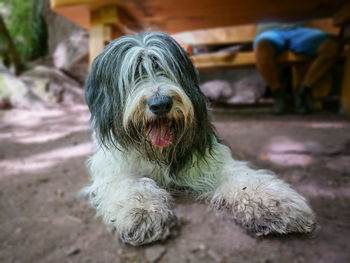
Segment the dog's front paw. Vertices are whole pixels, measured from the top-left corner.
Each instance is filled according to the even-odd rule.
[[[171,232],[178,223],[177,217],[175,213],[172,209],[152,210],[141,208],[135,208],[131,210],[126,214],[123,220],[125,222],[120,222],[116,227],[122,241],[129,244],[136,246],[151,243],[157,241],[163,240],[170,236]]]
[[[251,198],[245,195],[241,200],[237,200],[232,207],[233,213],[235,220],[243,226],[250,232],[255,234],[258,236],[276,233],[281,234],[292,233],[296,232],[303,233],[308,233],[313,231],[315,227],[315,216],[304,200],[301,196],[294,196],[293,199],[268,196],[270,197]]]
[[[240,224],[250,232],[260,236],[275,233],[279,234],[294,233],[292,232],[308,233],[313,231],[315,227],[315,217],[311,209],[304,198],[282,181],[276,178],[271,178],[265,182],[258,181],[259,185],[248,185],[234,191],[229,190],[225,187],[218,190],[212,200],[212,204],[218,208],[226,208],[232,211],[235,221]]]

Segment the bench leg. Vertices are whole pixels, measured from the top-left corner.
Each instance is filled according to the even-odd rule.
[[[350,49],[348,49],[346,54],[346,58],[344,74],[342,86],[341,100],[344,111],[344,113],[350,115]]]
[[[92,11],[90,14],[90,31],[89,50],[90,54],[89,56],[90,66],[95,58],[103,51],[105,44],[112,40],[112,24],[118,23],[117,6],[106,6],[108,7],[103,7],[97,10]]]
[[[102,25],[93,25],[95,26],[91,26],[90,31],[89,55],[89,59],[90,65],[91,65],[93,61],[103,50],[105,45],[105,40],[104,42],[105,36],[105,32],[109,32],[108,26]]]

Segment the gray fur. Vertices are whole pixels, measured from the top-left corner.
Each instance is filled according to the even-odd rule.
[[[111,42],[95,60],[86,84],[86,99],[92,115],[91,119],[100,143],[96,151],[88,162],[92,183],[83,190],[105,223],[117,231],[124,242],[134,245],[141,245],[167,238],[178,222],[170,192],[186,193],[191,191],[198,198],[209,202],[213,207],[229,209],[233,214],[234,219],[251,232],[261,235],[272,233],[311,232],[314,228],[315,216],[303,197],[269,171],[252,169],[247,163],[233,159],[228,147],[219,142],[209,121],[206,99],[199,89],[197,72],[186,53],[170,36],[160,32],[154,32],[122,37]],[[152,96],[171,96],[173,102],[171,110],[167,114],[157,115],[152,113],[147,103]],[[165,126],[168,143],[161,147],[155,146],[150,134],[153,130],[158,136]]]
[[[110,43],[98,57],[94,60],[91,72],[87,79],[85,90],[86,94],[86,100],[92,115],[91,120],[100,142],[106,146],[118,146],[123,150],[127,150],[131,147],[139,151],[146,156],[149,160],[169,167],[173,174],[184,168],[190,162],[191,156],[195,153],[203,157],[206,149],[211,147],[212,136],[215,136],[212,126],[209,121],[207,110],[207,100],[200,90],[197,73],[186,52],[167,34],[160,32],[153,32],[121,37]],[[194,119],[190,128],[185,130],[183,123],[176,123],[176,148],[166,148],[167,154],[162,153],[160,158],[153,146],[146,138],[148,132],[142,123],[137,124],[130,122],[127,128],[122,125],[126,99],[136,87],[159,78],[166,78],[182,88],[193,104],[194,111]]]

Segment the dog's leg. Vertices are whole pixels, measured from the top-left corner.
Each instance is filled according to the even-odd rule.
[[[292,232],[311,232],[314,228],[314,215],[304,198],[295,191],[286,183],[276,177],[272,172],[264,170],[255,170],[249,167],[246,162],[234,160],[231,156],[230,150],[224,145],[217,143],[214,147],[213,153],[201,164],[199,169],[190,171],[192,176],[188,176],[192,179],[187,184],[205,198],[209,200],[212,205],[217,208],[226,208],[233,212],[234,219],[249,231],[259,235],[266,235],[270,233],[278,233],[282,234]],[[196,178],[193,174],[198,173],[200,175]]]
[[[83,190],[88,194],[91,204],[97,209],[97,215],[101,216],[103,220],[112,230],[116,230],[119,234],[122,241],[134,245],[140,245],[164,239],[169,236],[171,228],[176,225],[177,221],[172,198],[168,192],[158,187],[152,179],[130,174],[129,168],[136,164],[127,164],[127,159],[122,162],[118,158],[110,157],[108,152],[100,150],[90,160],[90,172],[93,180],[91,185]]]
[[[273,173],[265,170],[254,170],[248,167],[246,163],[233,160],[226,162],[223,168],[218,183],[218,185],[212,198],[211,202],[215,207],[220,208],[225,207],[232,210],[235,220],[242,225],[249,231],[261,235],[265,235],[271,233],[278,233],[282,234],[290,232],[311,232],[314,227],[314,216],[312,211],[307,204],[305,199],[284,182],[276,177]]]
[[[215,207],[220,208],[225,207],[232,210],[235,220],[245,227],[249,231],[261,235],[265,235],[271,233],[278,233],[282,234],[290,232],[311,232],[314,228],[314,215],[304,198],[295,191],[286,183],[276,177],[272,172],[264,170],[254,170],[248,166],[246,162],[237,161],[230,157],[225,159],[219,175],[215,191],[212,197],[211,202]],[[221,146],[225,150],[225,146]]]

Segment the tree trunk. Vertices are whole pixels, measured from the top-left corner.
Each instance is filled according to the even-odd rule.
[[[0,38],[4,39],[5,44],[5,48],[4,52],[8,52],[9,53],[5,54],[5,57],[10,57],[10,59],[14,65],[15,69],[15,73],[17,76],[20,72],[21,67],[21,63],[20,58],[17,52],[14,42],[11,37],[7,29],[1,14],[0,15]]]

